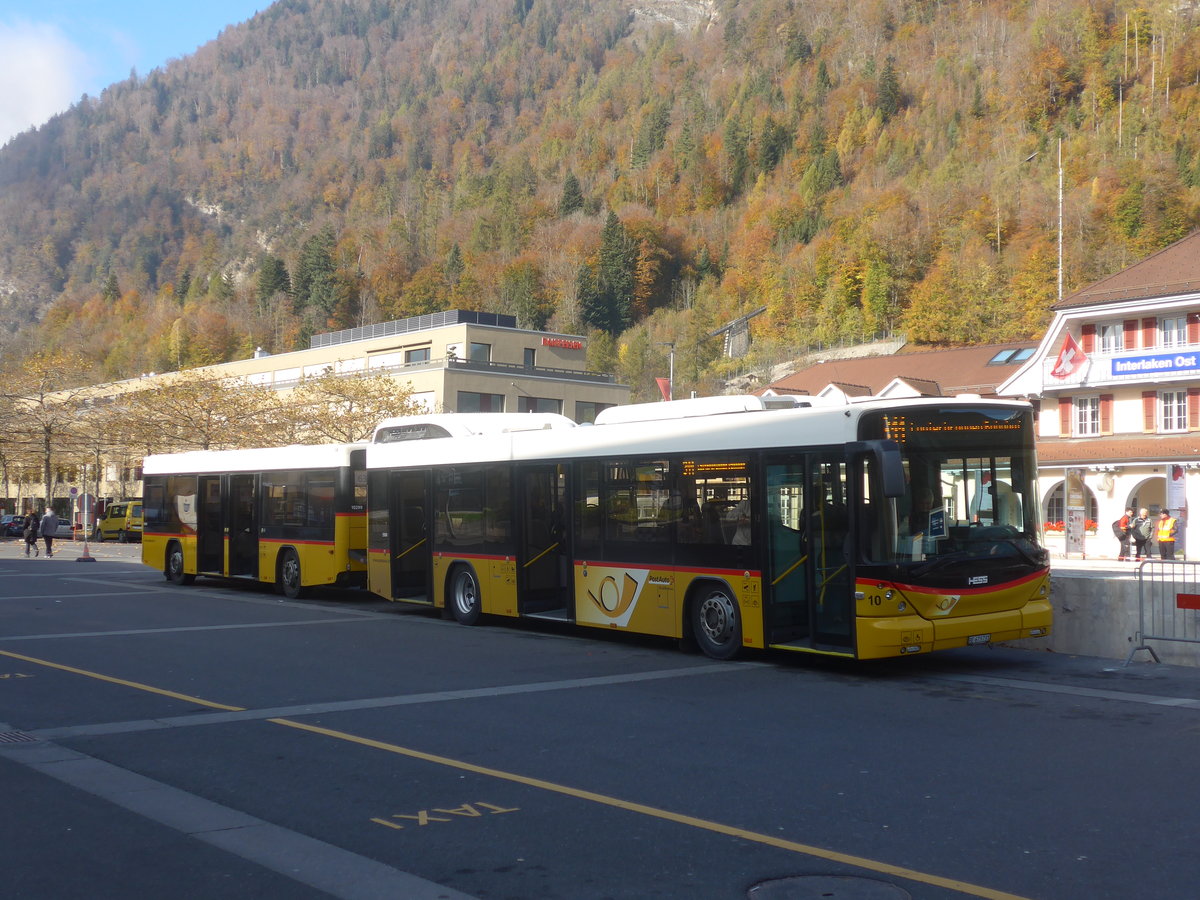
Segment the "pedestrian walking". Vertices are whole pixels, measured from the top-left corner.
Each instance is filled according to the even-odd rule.
[[[34,558],[39,555],[39,551],[37,542],[39,534],[38,526],[39,522],[38,518],[35,513],[31,513],[26,517],[23,534],[26,545],[25,550],[26,557],[30,556],[30,550],[32,549]]]
[[[55,513],[48,507],[41,519],[39,527],[45,546],[47,558],[53,557],[53,541],[59,527],[59,520]]]

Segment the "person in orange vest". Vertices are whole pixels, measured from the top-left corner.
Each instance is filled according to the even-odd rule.
[[[1177,520],[1170,516],[1168,509],[1164,508],[1161,513],[1157,530],[1157,540],[1159,545],[1161,560],[1175,560],[1175,547],[1178,524]]]

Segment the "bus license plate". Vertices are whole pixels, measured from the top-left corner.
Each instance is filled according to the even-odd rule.
[[[976,645],[989,643],[991,640],[991,634],[980,634],[978,635],[973,635],[968,637],[967,642],[968,645]]]

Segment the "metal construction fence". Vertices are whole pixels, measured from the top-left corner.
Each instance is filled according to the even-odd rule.
[[[1148,641],[1155,641],[1200,644],[1200,563],[1185,561],[1143,561],[1138,568],[1139,593],[1138,631],[1135,637],[1136,643],[1126,659],[1127,666],[1138,651],[1146,650],[1156,662],[1160,661],[1158,655]]]

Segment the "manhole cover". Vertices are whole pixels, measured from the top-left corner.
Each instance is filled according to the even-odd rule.
[[[37,742],[38,739],[22,732],[16,731],[0,732],[0,743],[18,743]]]
[[[795,876],[763,881],[751,887],[747,895],[750,900],[911,900],[911,894],[895,885],[873,879],[847,876],[815,876]]]

